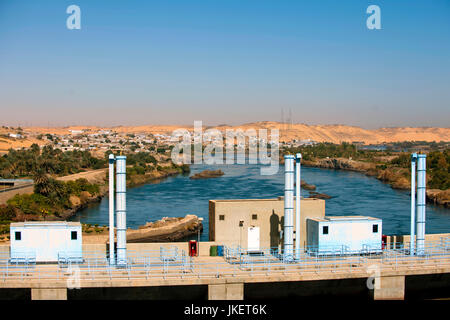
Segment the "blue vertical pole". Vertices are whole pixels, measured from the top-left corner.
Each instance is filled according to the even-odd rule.
[[[419,154],[417,164],[417,230],[416,247],[417,255],[424,255],[425,239],[425,231],[426,209],[426,154]]]
[[[293,209],[294,183],[294,155],[285,155],[285,185],[284,208],[284,261],[291,261],[293,258]]]
[[[123,266],[127,264],[126,249],[126,156],[117,156],[116,161],[116,207],[117,229],[117,265]]]
[[[296,225],[295,248],[295,257],[297,261],[300,260],[300,247],[301,243],[300,240],[301,232],[300,234],[301,222],[301,217],[300,219],[301,211],[301,160],[302,156],[301,153],[297,153],[296,156]]]
[[[416,188],[415,184],[416,178],[416,169],[417,155],[418,154],[414,153],[411,156],[411,216],[410,237],[410,255],[414,255],[415,253],[415,225],[416,213],[415,209]]]
[[[113,265],[115,264],[115,254],[114,245],[115,241],[114,216],[114,167],[115,159],[113,154],[110,154],[109,157],[109,252],[110,264]]]

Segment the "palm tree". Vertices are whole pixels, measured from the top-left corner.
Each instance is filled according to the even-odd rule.
[[[48,158],[44,158],[41,162],[40,164],[45,171],[45,172],[49,172],[52,173],[55,171],[56,163],[54,159]]]
[[[50,194],[52,192],[51,187],[51,182],[44,170],[40,169],[34,174],[34,192],[39,194],[46,195]]]
[[[17,167],[17,163],[15,162],[12,163],[11,162],[8,168],[9,173],[10,172],[12,176],[15,176]]]

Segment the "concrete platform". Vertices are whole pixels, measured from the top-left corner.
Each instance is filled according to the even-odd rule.
[[[0,288],[32,288],[32,299],[67,299],[66,288],[94,288],[177,286],[204,285],[208,286],[208,299],[244,299],[244,284],[314,281],[346,279],[365,279],[374,278],[373,299],[403,299],[405,294],[405,276],[432,274],[445,274],[450,273],[450,258],[428,259],[416,257],[403,261],[370,257],[356,257],[336,260],[328,259],[322,261],[312,258],[298,263],[286,264],[273,262],[265,264],[256,263],[248,265],[231,264],[224,261],[223,257],[195,257],[186,264],[182,264],[176,261],[144,267],[140,265],[132,265],[125,269],[119,269],[105,265],[93,265],[86,263],[65,268],[52,264],[28,266],[0,266]]]

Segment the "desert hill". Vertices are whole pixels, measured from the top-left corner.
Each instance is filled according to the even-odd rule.
[[[13,148],[22,148],[22,147],[26,148],[30,147],[33,143],[43,144],[43,142],[33,138],[23,139],[19,139],[13,138],[9,136],[9,133],[15,133],[17,132],[13,131],[3,128],[0,128],[0,152],[6,152],[8,149]]]
[[[435,142],[444,141],[450,141],[450,128],[430,128],[426,127],[414,128],[409,127],[383,128],[373,130],[369,130],[354,126],[340,125],[317,125],[295,124],[290,125],[277,122],[257,122],[234,127],[227,127],[225,126],[217,127],[219,130],[240,128],[244,130],[251,128],[258,129],[262,128],[271,129],[280,129],[280,141],[290,141],[294,139],[301,140],[310,139],[319,142],[330,142],[335,143],[359,141],[368,144],[376,144],[384,142],[419,141]]]
[[[420,127],[406,127],[382,128],[370,130],[355,126],[341,125],[318,125],[296,124],[290,125],[278,122],[268,121],[264,121],[232,126],[224,125],[213,127],[203,126],[203,130],[215,128],[223,132],[228,129],[240,129],[244,130],[253,129],[266,129],[270,130],[274,129],[278,129],[280,134],[280,141],[290,141],[294,139],[301,140],[311,139],[317,142],[330,142],[334,143],[362,141],[366,144],[376,144],[386,142],[419,141],[435,142],[444,141],[450,141],[450,128]],[[186,126],[178,125],[148,125],[146,126],[121,126],[108,128],[104,127],[84,127],[80,126],[51,128],[35,127],[24,128],[24,132],[36,133],[69,134],[71,130],[87,130],[87,133],[94,133],[100,130],[107,130],[125,134],[125,133],[160,134],[171,135],[174,130],[180,128],[184,128],[193,131],[193,125]]]

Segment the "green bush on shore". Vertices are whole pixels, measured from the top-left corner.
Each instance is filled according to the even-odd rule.
[[[178,167],[181,169],[182,173],[190,173],[190,168],[188,164],[183,164]]]
[[[86,179],[79,179],[67,182],[59,181],[47,177],[40,182],[35,184],[35,193],[31,194],[17,194],[6,202],[8,206],[0,207],[0,219],[5,220],[11,220],[16,216],[15,209],[19,210],[25,214],[36,215],[44,217],[48,215],[58,215],[72,206],[69,200],[71,195],[79,196],[84,191],[88,192],[92,195],[95,195],[99,193],[99,186],[94,184],[89,183]]]
[[[157,164],[157,160],[150,153],[146,152],[138,152],[140,153],[135,153],[127,154],[127,164],[130,165],[138,165],[144,168],[147,164],[151,164],[155,165]]]
[[[41,149],[37,144],[33,144],[30,148],[19,150],[10,149],[8,153],[0,158],[0,178],[12,178],[29,177],[34,175],[41,170],[46,174],[61,176],[78,173],[87,169],[97,169],[104,168],[107,163],[105,159],[100,159],[93,157],[89,151],[68,151],[64,152],[59,149],[54,149],[50,144]]]
[[[40,194],[32,193],[34,194],[23,194],[21,195],[17,194],[13,197],[7,201],[8,206],[21,210],[25,214],[33,214],[38,215],[49,214],[53,214],[59,209],[61,209],[61,206],[55,206],[52,200]]]
[[[310,145],[291,148],[286,149],[289,153],[294,154],[300,152],[304,160],[313,160],[314,158],[318,158],[335,157],[333,158],[343,157],[347,158],[351,157],[354,159],[365,159],[374,157],[372,151],[357,150],[355,145],[344,142],[345,143],[340,144],[326,143],[319,143],[314,145]]]
[[[429,173],[429,177],[427,183],[430,188],[435,188],[443,190],[450,189],[450,150],[448,149],[442,152],[437,151],[429,152],[427,162],[427,169]]]
[[[445,190],[450,188],[450,150],[447,150],[441,151],[433,151],[428,153],[426,162],[427,170],[427,186],[432,189],[438,189]],[[389,162],[392,165],[409,169],[411,165],[411,153],[403,153]]]
[[[15,211],[13,207],[9,205],[0,205],[0,219],[2,224],[7,223],[8,223],[16,216]]]
[[[68,189],[67,191],[70,195],[71,194],[79,196],[81,192],[86,191],[90,193],[92,195],[100,193],[100,189],[99,185],[89,183],[87,179],[81,178],[74,181],[70,181],[66,182],[66,185]]]
[[[377,163],[376,170],[386,170],[392,168],[403,168],[409,170],[404,170],[404,177],[410,179],[409,169],[411,165],[411,152],[400,152],[396,157],[389,161],[380,161],[379,157],[393,154],[389,151],[363,150],[358,150],[355,144],[344,143],[340,144],[324,143],[318,143],[318,144],[285,149],[284,152],[294,154],[300,152],[304,160],[311,160],[320,159],[328,157],[333,158],[351,158],[355,160]],[[428,188],[446,190],[450,188],[450,149],[445,149],[442,151],[432,151],[427,154],[427,184]],[[403,147],[414,147],[414,143],[405,143]],[[432,142],[429,146],[433,146]]]

